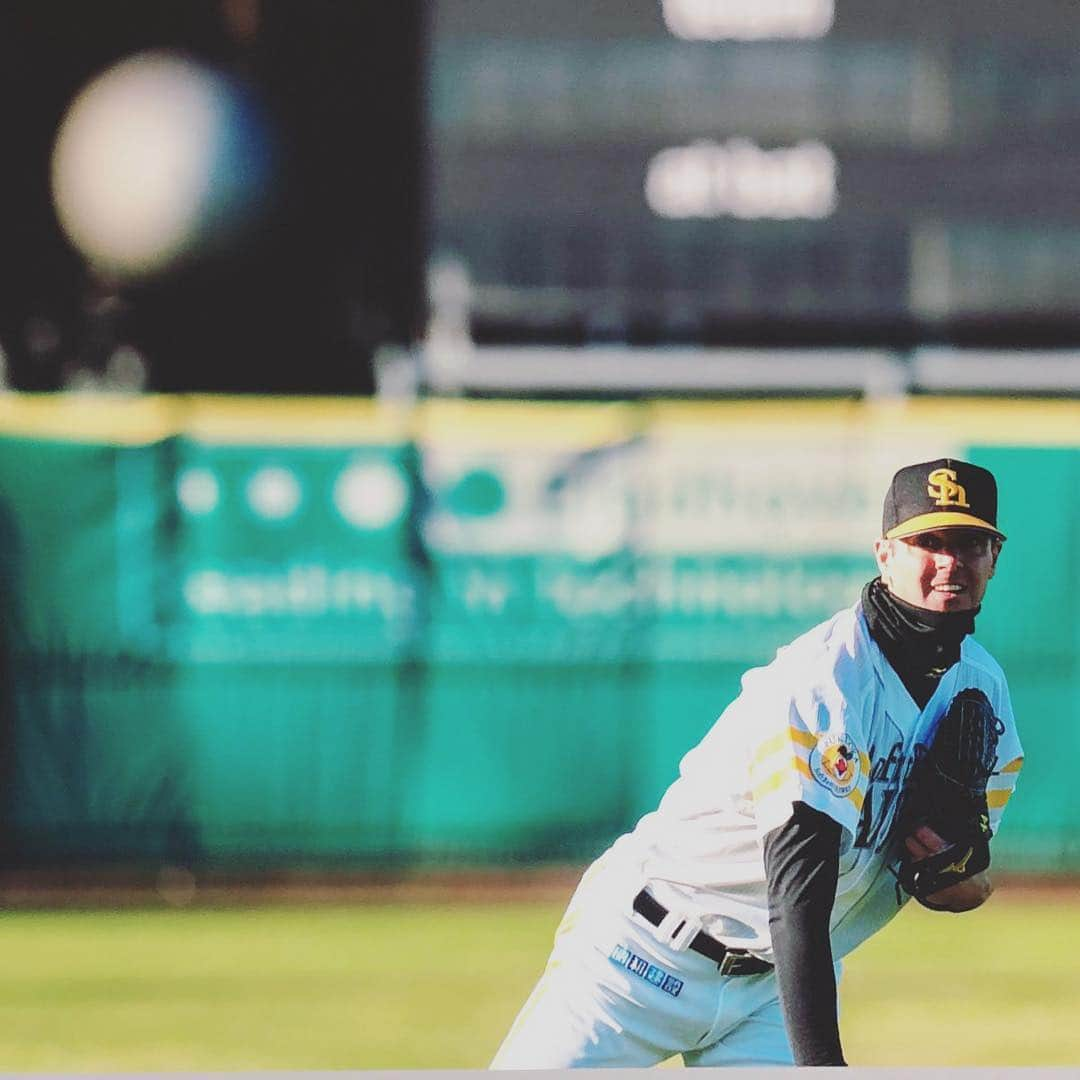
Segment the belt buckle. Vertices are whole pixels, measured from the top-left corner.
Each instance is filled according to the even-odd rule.
[[[736,976],[753,973],[744,969],[744,966],[755,967],[754,963],[747,962],[756,962],[757,958],[745,951],[728,949],[718,966],[720,974],[726,976]]]

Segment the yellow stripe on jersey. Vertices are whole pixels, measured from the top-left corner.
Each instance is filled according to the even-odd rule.
[[[1024,760],[1023,756],[1019,756],[1001,768],[1000,773],[1015,773],[1020,771]]]
[[[782,786],[785,781],[789,778],[790,772],[785,768],[781,768],[772,774],[765,780],[753,788],[752,792],[755,802],[759,802],[767,796]]]
[[[573,930],[576,926],[580,919],[580,912],[575,910],[566,913],[556,930],[554,937],[557,939]]]
[[[778,751],[782,750],[791,742],[811,750],[817,743],[817,737],[802,729],[790,725],[788,730],[779,732],[771,736],[759,745],[751,763],[751,768],[755,767]]]
[[[797,750],[789,757],[793,744],[809,749],[816,745],[816,737],[802,729],[789,725],[788,729],[776,733],[760,743],[750,763],[751,776],[756,779],[767,768],[770,772],[751,788],[755,801],[759,801],[779,788],[792,774],[792,768],[811,779],[811,774],[807,763]]]
[[[752,789],[754,800],[758,802],[783,786],[784,782],[792,775],[786,767],[782,767],[774,772],[766,779]],[[815,780],[808,763],[801,758],[796,757],[792,760],[796,771],[808,780]],[[864,791],[859,788],[855,788],[845,796],[849,800],[853,803],[856,811],[861,812],[865,797]]]
[[[1013,789],[992,789],[987,791],[987,804],[989,809],[998,809],[1004,807],[1013,793]]]
[[[757,766],[764,760],[785,747],[789,741],[787,733],[782,731],[772,736],[759,745],[751,763],[752,768]]]
[[[808,779],[813,779],[808,763],[802,759],[796,756],[775,770],[751,789],[755,801],[759,801],[781,787],[792,775],[791,766]]]

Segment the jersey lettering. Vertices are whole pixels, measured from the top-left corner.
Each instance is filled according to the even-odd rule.
[[[889,839],[889,830],[887,826],[890,822],[891,812],[896,801],[899,789],[895,787],[880,787],[868,789],[861,814],[854,847],[864,849],[872,849],[876,854],[884,849]],[[875,803],[879,810],[875,814]]]
[[[914,754],[905,754],[903,741],[896,741],[891,746],[887,754],[875,758],[876,748],[871,746],[871,758],[873,762],[869,775],[870,781],[862,808],[853,847],[860,849],[871,849],[875,854],[881,852],[891,840],[891,826],[904,784],[916,759],[924,749],[921,745],[916,746]]]
[[[871,783],[895,783],[904,762],[903,741],[896,741],[892,746],[887,756],[876,760],[872,766],[869,779]],[[871,758],[875,749],[871,748]]]

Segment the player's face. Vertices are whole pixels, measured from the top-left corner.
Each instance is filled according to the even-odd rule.
[[[918,607],[937,612],[970,610],[978,606],[995,571],[1001,543],[989,533],[978,529],[946,528],[918,534],[904,539],[875,541],[875,554],[884,583],[896,597]]]

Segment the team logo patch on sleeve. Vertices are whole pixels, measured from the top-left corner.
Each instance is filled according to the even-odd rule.
[[[846,734],[829,733],[820,736],[810,755],[809,762],[811,771],[816,780],[835,796],[845,797],[853,791],[859,779],[861,770],[859,749]]]

